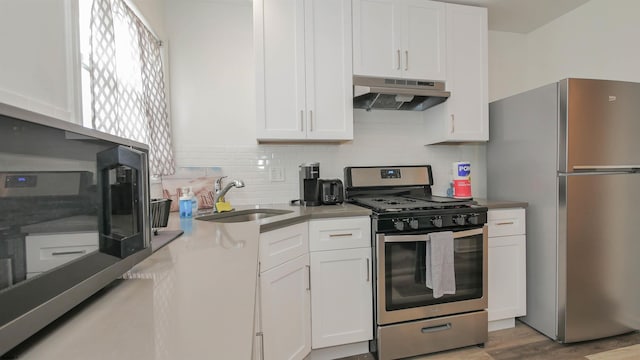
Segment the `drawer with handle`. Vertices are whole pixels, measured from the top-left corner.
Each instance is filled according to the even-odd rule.
[[[65,233],[28,235],[25,239],[26,257],[26,265],[28,273],[35,273],[44,272],[77,258],[98,250],[98,232],[79,232],[75,233]]]
[[[309,239],[310,251],[334,250],[367,247],[371,247],[371,238],[370,217],[351,217],[327,219],[321,219],[311,220],[309,224]]]
[[[488,234],[489,237],[516,235],[525,234],[525,208],[514,208],[512,209],[490,209],[487,214]]]

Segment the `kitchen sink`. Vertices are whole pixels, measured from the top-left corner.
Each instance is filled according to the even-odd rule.
[[[209,221],[213,222],[228,223],[245,222],[258,220],[274,216],[291,213],[291,210],[273,209],[264,208],[260,209],[251,209],[208,214],[196,217],[196,220]]]

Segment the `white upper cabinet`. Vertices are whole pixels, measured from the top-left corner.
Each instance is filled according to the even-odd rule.
[[[257,71],[256,76],[257,100],[257,138],[262,141],[305,140],[323,140],[336,141],[353,139],[351,1],[338,0],[254,0],[254,36]]]
[[[447,66],[446,87],[451,94],[450,98],[442,104],[426,110],[424,114],[427,128],[426,135],[426,144],[488,141],[489,137],[488,114],[488,77],[487,12],[486,8],[459,5],[446,3]]]
[[[62,0],[43,1],[39,0],[23,0],[19,1],[0,1],[0,44],[2,44],[2,56],[0,56],[0,102],[63,120],[76,122],[80,112],[76,110],[76,92],[79,88],[78,78],[80,69],[77,49],[75,20],[73,16],[72,1]]]
[[[445,80],[445,3],[422,0],[353,0],[353,70],[355,75],[433,80]]]

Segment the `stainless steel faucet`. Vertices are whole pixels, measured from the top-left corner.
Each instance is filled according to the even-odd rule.
[[[219,202],[223,202],[225,201],[224,197],[226,194],[232,187],[241,188],[245,186],[245,183],[241,180],[234,179],[230,182],[223,188],[222,185],[222,180],[227,177],[225,176],[219,178],[215,181],[214,196],[214,201],[213,212],[215,213],[217,212],[216,205]]]

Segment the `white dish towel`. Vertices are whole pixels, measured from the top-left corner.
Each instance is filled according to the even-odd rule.
[[[455,294],[456,290],[453,245],[454,239],[452,231],[429,233],[426,245],[426,286],[433,290],[433,297],[438,298],[446,294]]]

